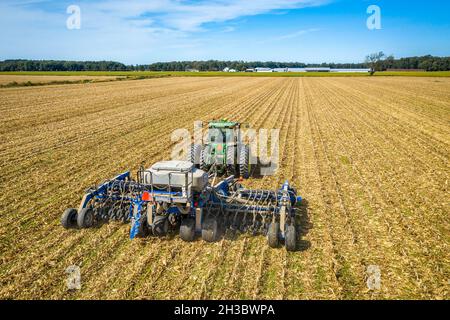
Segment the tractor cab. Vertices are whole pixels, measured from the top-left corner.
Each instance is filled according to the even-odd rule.
[[[241,123],[230,121],[224,119],[222,120],[214,120],[208,123],[208,125],[205,143],[202,145],[192,145],[187,160],[193,163],[206,172],[222,175],[226,174],[246,178],[250,175],[250,146],[244,142],[241,135]]]
[[[226,166],[227,162],[227,153],[230,153],[234,151],[228,149],[237,147],[240,136],[240,124],[236,122],[230,122],[226,120],[221,120],[217,121],[213,121],[208,124],[208,133],[206,139],[205,148],[208,151],[205,155],[205,162],[210,165]]]

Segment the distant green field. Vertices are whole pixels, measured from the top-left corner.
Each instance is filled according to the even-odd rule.
[[[173,77],[212,77],[216,76],[239,77],[245,76],[250,77],[364,77],[370,75],[367,73],[326,73],[320,72],[298,73],[280,73],[276,72],[272,73],[251,73],[239,72],[235,73],[217,72],[159,72],[145,71],[141,72],[125,71],[114,71],[110,72],[100,71],[84,71],[82,72],[0,72],[0,75],[17,75],[64,76],[127,76],[132,78]],[[446,71],[444,72],[377,72],[374,76],[402,76],[425,77],[450,77],[450,71]]]

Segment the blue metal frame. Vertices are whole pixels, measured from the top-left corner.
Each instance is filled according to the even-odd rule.
[[[98,187],[94,190],[85,194],[81,202],[79,209],[79,211],[87,207],[87,206],[91,200],[95,197],[98,199],[103,199],[106,192],[109,187],[113,185],[116,181],[124,181],[130,177],[130,173],[131,172],[127,171],[104,183]]]
[[[128,186],[138,187],[136,193],[110,198],[114,201],[130,201],[129,216],[133,222],[130,232],[130,239],[134,239],[138,232],[140,225],[140,220],[144,205],[153,202],[155,198],[161,197],[168,198],[170,204],[175,203],[171,199],[186,200],[180,203],[190,203],[191,210],[190,215],[194,217],[196,208],[204,208],[208,206],[227,208],[231,210],[239,206],[239,210],[265,212],[271,212],[278,215],[284,205],[288,211],[287,216],[292,214],[291,208],[303,200],[297,196],[294,189],[290,186],[287,180],[278,191],[266,191],[260,190],[261,194],[257,200],[264,199],[269,196],[277,203],[277,207],[267,207],[249,204],[250,205],[240,205],[225,203],[217,194],[230,197],[231,193],[229,187],[236,179],[231,176],[212,187],[213,191],[208,187],[202,192],[195,192],[189,197],[183,198],[182,192],[178,192],[158,190],[154,190],[152,186],[131,182]],[[85,194],[80,205],[80,210],[86,208],[92,199],[96,199],[101,201],[107,198],[108,189],[114,186],[118,181],[127,181],[130,177],[130,172],[127,171],[104,183],[93,190]],[[170,206],[169,213],[179,215],[183,213],[175,206]],[[152,196],[151,201],[144,201],[142,197],[143,192],[149,192]],[[242,190],[242,195],[254,195],[256,190]]]

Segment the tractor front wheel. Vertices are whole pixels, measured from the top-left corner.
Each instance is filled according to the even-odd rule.
[[[194,240],[195,236],[195,220],[190,218],[186,218],[182,220],[179,232],[180,232],[180,236],[182,240],[187,242],[191,242]]]
[[[71,208],[65,210],[61,217],[61,222],[62,226],[66,229],[74,228],[77,224],[77,211],[78,210]]]

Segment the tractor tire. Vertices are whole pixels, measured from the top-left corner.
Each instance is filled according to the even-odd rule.
[[[211,165],[206,163],[207,156],[210,151],[210,148],[207,146],[206,146],[202,148],[200,158],[200,169],[206,172],[208,172],[210,168]]]
[[[92,209],[90,208],[85,208],[81,210],[80,211],[77,216],[77,224],[79,228],[83,229],[90,228],[94,225],[95,219],[94,213]]]
[[[196,168],[200,168],[201,160],[201,156],[202,146],[200,145],[193,144],[190,149],[189,152],[187,161],[193,163]]]
[[[76,209],[70,208],[65,210],[61,217],[61,222],[62,226],[66,229],[70,229],[76,227],[77,223],[77,215],[78,213]]]
[[[147,222],[147,216],[148,215],[144,214],[139,218],[139,224],[138,231],[136,235],[136,237],[140,238],[144,238],[148,236],[150,234],[150,230],[148,225]]]
[[[286,250],[292,252],[296,251],[297,235],[295,225],[291,224],[292,225],[286,225],[285,234],[285,244]]]
[[[169,222],[167,217],[165,216],[156,216],[154,220],[154,222],[152,228],[153,235],[159,237],[163,237],[167,235],[169,227]]]
[[[216,242],[218,238],[218,224],[216,219],[208,219],[203,223],[202,232],[202,239],[207,242]]]
[[[279,223],[272,223],[269,225],[268,234],[267,232],[268,243],[269,247],[274,248],[278,248],[280,243],[280,236],[279,238],[280,228]]]
[[[247,180],[250,176],[250,149],[248,145],[243,145],[240,151],[239,160],[239,172],[241,177]]]
[[[186,242],[190,242],[194,241],[195,235],[195,220],[190,218],[186,218],[182,220],[179,232],[180,236],[181,239]]]
[[[226,166],[227,170],[227,174],[235,176],[237,176],[237,165],[235,159],[236,147],[228,147],[227,149]]]

